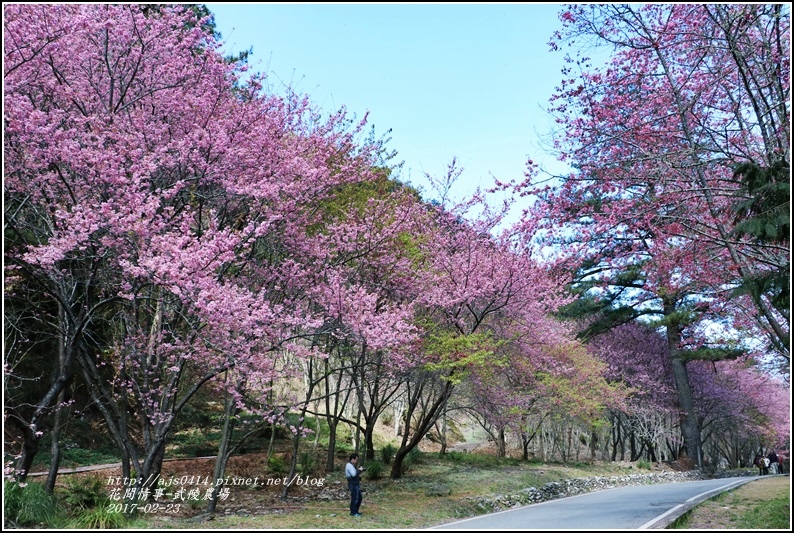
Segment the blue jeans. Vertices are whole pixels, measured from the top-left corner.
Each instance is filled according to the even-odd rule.
[[[362,494],[361,489],[359,483],[348,483],[351,494],[350,511],[351,515],[359,513],[359,508],[362,502]]]

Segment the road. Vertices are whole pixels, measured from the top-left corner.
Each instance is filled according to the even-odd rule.
[[[702,501],[722,492],[758,478],[754,477],[743,477],[616,488],[549,501],[438,526],[430,529],[501,529],[542,530],[557,529],[566,530],[579,529],[584,530],[613,529],[650,529],[663,528],[686,511]]]

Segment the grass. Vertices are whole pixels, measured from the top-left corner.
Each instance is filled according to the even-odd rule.
[[[16,527],[35,526],[45,525],[47,527],[53,527],[57,526],[60,514],[56,499],[45,491],[44,487],[41,483],[33,482],[21,484],[5,480],[3,493],[4,515],[4,520],[13,523]]]
[[[317,473],[324,462],[322,455],[313,458],[306,451],[312,437],[305,440],[299,463],[303,475],[314,469],[314,475],[326,478],[325,488],[315,487],[311,490],[330,490],[336,487],[336,494],[331,500],[294,498],[287,506],[262,500],[263,493],[250,491],[219,504],[219,516],[211,522],[166,515],[138,516],[134,528],[185,529],[260,529],[315,529],[319,526],[326,529],[414,529],[428,527],[482,513],[474,498],[514,493],[522,489],[571,478],[622,475],[652,470],[651,464],[637,463],[634,468],[611,463],[545,463],[499,458],[486,454],[451,452],[442,457],[434,453],[412,454],[405,459],[409,467],[401,480],[389,479],[389,467],[384,465],[383,478],[364,480],[364,516],[352,520],[346,509],[344,473],[339,469],[329,474]],[[84,505],[79,503],[93,499],[93,487],[83,480],[84,486],[71,485],[62,479],[68,493],[62,505],[74,509],[64,518],[47,498],[32,494],[38,489],[6,494],[6,516],[13,515],[20,522],[31,525],[45,524],[49,527],[131,527],[118,516],[110,516],[102,506],[93,501]],[[771,496],[765,493],[762,497],[741,503],[743,511],[731,511],[729,522],[708,529],[733,528],[765,529],[776,528],[788,529],[790,495],[787,478],[785,492]],[[193,428],[175,432],[169,440],[167,458],[190,458],[215,454],[219,434],[217,430]],[[91,450],[69,447],[68,466],[114,462],[119,460],[103,449]],[[243,477],[286,470],[286,466],[263,465],[245,468],[240,472],[228,471]],[[706,503],[723,507],[733,505],[733,498],[742,493],[741,488]],[[384,439],[376,448],[377,456],[384,463],[393,456],[394,451]],[[248,452],[265,450],[270,436],[258,436],[246,446]],[[676,521],[678,528],[698,528],[693,511]],[[252,506],[258,510],[251,515],[224,514],[224,508],[234,510]],[[341,453],[349,438],[345,431],[340,431],[341,440],[337,442],[338,460],[347,453]],[[327,429],[320,418],[321,448],[327,440]],[[431,489],[440,486],[451,488],[451,494]],[[284,461],[282,454],[273,456],[272,462]],[[188,506],[198,515],[203,506]],[[767,482],[771,479],[752,482],[746,486]],[[279,438],[276,442],[287,443],[287,439]]]
[[[277,505],[264,504],[270,514],[247,516],[240,516],[236,514],[223,515],[223,505],[219,505],[220,513],[214,520],[190,522],[189,528],[234,529],[315,529],[319,527],[326,529],[411,529],[424,528],[482,513],[474,497],[509,493],[533,486],[539,487],[549,482],[579,477],[620,475],[635,471],[615,464],[545,464],[474,454],[449,454],[443,457],[427,453],[416,456],[408,472],[399,480],[391,480],[388,476],[376,481],[365,478],[362,487],[364,491],[363,516],[355,519],[348,516],[344,474],[340,471],[325,475],[325,488],[339,487],[341,496],[329,501],[314,499],[310,501],[293,500],[287,512],[278,512]],[[186,527],[186,521],[152,515],[149,527],[164,529]],[[250,494],[261,506],[262,498],[255,492]],[[251,508],[239,500],[228,504]],[[434,490],[440,487],[451,488],[451,493]]]
[[[777,476],[754,480],[731,491],[722,493],[698,506],[676,520],[668,529],[745,529],[749,530],[770,529],[790,530],[790,477]]]
[[[73,443],[67,442],[62,444],[60,468],[67,468],[79,466],[114,463],[120,461],[120,456],[116,448],[109,447],[105,447],[93,449],[78,447]],[[51,456],[49,452],[49,444],[46,440],[40,447],[40,452],[36,455],[30,471],[48,471],[51,460]]]
[[[790,524],[789,515],[790,497],[786,496],[778,496],[749,510],[741,516],[738,522],[739,528],[746,529],[790,529]]]

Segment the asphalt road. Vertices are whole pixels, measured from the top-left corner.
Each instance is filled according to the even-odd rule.
[[[702,501],[722,492],[758,478],[754,477],[743,477],[663,484],[621,487],[549,501],[446,524],[430,529],[451,529],[455,530],[472,529],[568,530],[629,529],[652,529],[663,528],[679,516]]]

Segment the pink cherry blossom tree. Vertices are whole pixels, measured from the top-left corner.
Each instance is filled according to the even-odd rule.
[[[788,318],[769,304],[769,294],[754,299],[752,317],[742,298],[733,298],[733,290],[758,269],[784,269],[788,252],[774,246],[766,247],[767,261],[758,260],[759,246],[733,235],[732,207],[741,188],[734,176],[735,165],[750,160],[764,166],[788,159],[787,52],[788,17],[769,6],[610,5],[606,6],[572,5],[562,12],[563,29],[551,40],[554,50],[569,44],[573,51],[551,109],[561,128],[555,142],[561,159],[577,170],[554,184],[542,183],[536,168],[530,164],[527,180],[518,190],[538,195],[527,221],[527,234],[544,234],[548,243],[558,244],[565,267],[579,269],[577,282],[591,284],[593,297],[610,294],[612,306],[630,310],[628,318],[651,314],[665,326],[688,454],[698,464],[702,456],[700,430],[686,368],[689,359],[735,356],[730,346],[704,334],[707,321],[727,322],[757,338],[767,335],[777,339],[770,349],[787,346]],[[587,57],[589,47],[611,46],[605,66]]]
[[[315,206],[344,184],[373,178],[373,150],[354,140],[362,124],[351,123],[342,112],[321,120],[305,98],[264,96],[257,78],[242,84],[238,66],[222,59],[212,36],[190,10],[179,6],[150,10],[134,6],[74,5],[70,6],[14,6],[6,10],[6,126],[6,221],[13,235],[7,266],[37,283],[39,290],[64,310],[58,334],[64,339],[64,368],[27,423],[36,439],[41,437],[38,426],[77,364],[124,455],[125,476],[132,465],[139,480],[156,479],[167,435],[181,409],[200,387],[232,368],[246,379],[267,382],[274,374],[274,356],[286,352],[304,358],[314,353],[303,339],[323,321],[309,303],[318,264],[299,264],[291,255],[303,253],[300,241],[316,215]],[[140,451],[128,434],[132,421],[139,423],[144,442]],[[24,477],[33,454],[23,454],[18,471]],[[114,342],[98,342],[100,335]]]

